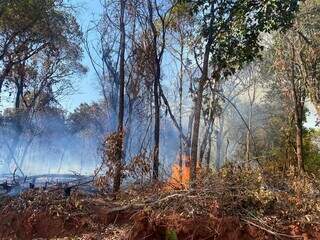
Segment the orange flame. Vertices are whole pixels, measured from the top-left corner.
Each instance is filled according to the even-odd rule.
[[[172,174],[170,180],[169,178],[169,183],[173,188],[182,189],[180,188],[184,189],[188,188],[190,179],[190,156],[186,155],[182,155],[182,166],[181,170],[180,167],[178,163],[173,164],[172,169]],[[178,162],[180,157],[180,156],[178,156],[177,159]]]

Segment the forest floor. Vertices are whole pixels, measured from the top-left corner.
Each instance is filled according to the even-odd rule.
[[[254,170],[239,171],[232,169],[227,169],[218,174],[208,174],[200,179],[197,189],[191,190],[176,189],[167,183],[163,183],[141,186],[132,186],[120,192],[116,195],[110,194],[88,195],[74,190],[69,197],[64,197],[63,190],[30,190],[14,198],[0,198],[0,239],[109,239],[127,239],[131,240],[152,239],[176,240],[191,239],[247,240],[254,239],[320,239],[320,199],[319,182],[314,178],[307,176],[298,178],[292,175],[275,175],[271,177]]]

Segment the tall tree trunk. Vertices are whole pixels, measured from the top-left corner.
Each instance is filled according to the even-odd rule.
[[[185,142],[184,149],[184,153],[185,155],[190,156],[191,154],[191,145],[192,131],[194,119],[194,106],[191,110],[191,112],[188,119],[188,124],[187,137],[186,135],[187,141]]]
[[[182,36],[180,39],[180,55],[179,53],[180,61],[180,65],[179,84],[179,125],[181,130],[179,136],[179,179],[181,183],[182,181],[182,177],[183,159],[183,145],[182,126],[182,114],[183,94],[183,76],[184,78],[183,69],[183,60],[184,46],[184,42]]]
[[[219,171],[222,165],[222,157],[223,153],[222,152],[223,140],[224,122],[224,118],[223,113],[220,117],[219,115],[219,128],[216,132],[216,170]]]
[[[210,122],[208,122],[207,125],[202,141],[200,146],[199,161],[199,166],[202,167],[202,163],[204,162],[204,157],[208,143],[209,136]]]
[[[297,163],[297,167],[299,174],[304,171],[303,151],[303,129],[302,116],[301,111],[302,113],[302,109],[300,106],[300,109],[296,109],[295,114],[296,135],[296,151]]]
[[[154,95],[155,109],[154,118],[155,116],[154,123],[154,141],[153,160],[153,178],[154,180],[158,180],[159,172],[159,157],[160,137],[160,111],[159,92],[159,86],[158,81],[160,80],[156,77],[155,76],[154,83]]]
[[[192,138],[191,147],[191,155],[190,176],[190,187],[193,188],[195,187],[196,175],[197,160],[198,154],[198,148],[199,134],[201,115],[202,101],[204,86],[206,80],[206,76],[205,78],[204,74],[199,83],[197,94],[194,111],[194,121]],[[209,56],[209,51],[208,54]]]
[[[249,104],[250,102],[249,111],[248,128],[246,136],[246,161],[245,165],[246,167],[249,165],[251,156],[250,157],[251,150],[251,146],[252,128],[253,108],[256,98],[256,79],[252,76],[250,77],[253,77],[253,91],[251,96],[250,89],[250,87],[248,90]]]
[[[250,154],[251,146],[251,134],[252,118],[252,103],[250,106],[248,124],[248,129],[246,135],[246,152],[245,156],[246,160],[245,166],[248,166],[250,161],[250,156],[251,158]]]
[[[305,96],[305,92],[302,90],[303,86],[300,86],[299,81],[296,75],[296,52],[295,47],[292,43],[291,48],[292,53],[291,66],[291,74],[290,79],[292,87],[291,93],[294,103],[294,117],[296,129],[296,150],[297,166],[298,174],[300,174],[304,171],[303,150],[303,115]]]
[[[202,142],[200,146],[199,164],[200,167],[202,167],[202,163],[206,163],[203,161],[206,159],[204,159],[207,147],[210,147],[211,150],[211,148],[210,143],[211,145],[211,139],[212,135],[213,127],[215,121],[214,112],[212,109],[210,112],[209,118],[209,122],[208,120],[207,125],[205,132]],[[210,149],[209,151],[211,151]]]
[[[21,106],[21,98],[23,94],[23,85],[19,83],[17,85],[16,83],[17,89],[15,101],[15,108],[16,110],[20,108]]]
[[[124,140],[123,153],[123,159],[126,159],[126,153],[128,152],[128,148],[129,140],[131,137],[132,124],[133,118],[133,107],[135,103],[135,99],[130,99],[128,105],[128,118],[127,120],[125,130],[126,128],[126,132]]]
[[[125,0],[121,0],[120,3],[120,50],[119,73],[119,83],[120,87],[119,92],[119,98],[118,121],[118,130],[119,134],[123,134],[124,116],[124,107],[125,109],[124,102],[125,80],[125,25],[124,21],[125,5]],[[120,143],[118,144],[122,145],[118,147],[119,151],[117,154],[117,160],[115,168],[115,173],[113,187],[113,191],[115,192],[119,191],[121,183],[122,173],[122,164],[123,158],[122,160],[123,152],[123,136]]]
[[[198,147],[199,135],[201,116],[203,93],[205,85],[208,79],[209,58],[210,56],[210,49],[213,42],[213,36],[210,32],[206,45],[203,59],[202,74],[198,84],[197,94],[196,97],[194,109],[194,117],[192,137],[191,146],[191,154],[190,177],[190,187],[194,189],[196,182],[197,161],[198,151]],[[209,25],[209,29],[211,29],[213,25],[213,17],[212,17]],[[211,14],[215,13],[214,12],[214,7],[211,3]]]
[[[215,131],[216,139],[216,150],[215,163],[215,167],[216,171],[219,171],[221,164],[221,146],[222,148],[221,139],[221,134],[219,130],[217,130]]]
[[[211,122],[210,127],[208,130],[209,131],[208,144],[208,149],[205,157],[206,163],[206,170],[209,171],[210,167],[211,156],[212,142],[212,136],[214,127],[213,122]]]
[[[163,38],[162,48],[158,54],[158,31],[156,27],[154,22],[153,11],[153,5],[151,1],[152,0],[148,0],[148,4],[149,22],[152,32],[153,36],[152,47],[153,62],[154,72],[153,95],[154,99],[154,138],[153,161],[153,180],[158,180],[159,174],[159,161],[160,139],[160,92],[161,64],[161,60],[164,49],[164,44],[165,39],[164,38],[165,34],[163,31],[162,40]]]
[[[246,157],[245,155],[246,162],[245,164],[246,166],[249,165],[250,157],[251,140],[250,136],[250,132],[251,131],[247,130],[246,137],[246,155],[245,153]],[[250,120],[248,125],[249,127],[250,130]]]
[[[224,159],[224,163],[227,163],[228,161],[228,155],[229,143],[230,145],[229,139],[227,139],[226,144],[225,152]]]
[[[212,138],[213,126],[211,126],[209,137],[208,148],[206,156],[206,169],[208,172],[210,168],[211,152]]]

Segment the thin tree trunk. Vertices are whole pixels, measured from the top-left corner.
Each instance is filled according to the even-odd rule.
[[[183,141],[186,146],[190,147],[191,143],[189,134],[187,137],[183,132],[183,130],[181,126],[180,128],[180,123],[176,119],[172,111],[168,100],[163,92],[161,85],[160,83],[159,88],[159,93],[167,109],[169,115],[174,125],[179,132],[179,134],[181,137]],[[192,126],[192,122],[191,120],[191,124]],[[192,128],[192,127],[193,126],[189,127]]]
[[[296,54],[294,45],[292,45],[291,48],[292,52],[291,67],[291,73],[290,80],[292,85],[292,89],[291,93],[293,98],[294,104],[294,117],[296,129],[296,150],[297,166],[298,174],[300,174],[304,171],[303,150],[303,119],[304,99],[305,101],[304,93],[301,88],[301,86],[296,86],[297,84],[296,74],[295,70],[295,66]]]
[[[222,133],[221,135],[220,129],[218,130],[216,130],[216,158],[215,165],[216,171],[220,171],[219,170],[221,166],[221,147],[222,149],[221,139]]]
[[[219,128],[216,132],[216,170],[219,171],[222,165],[222,149],[224,125],[224,118],[222,114],[219,118]]]
[[[209,143],[207,152],[206,157],[206,168],[207,172],[209,171],[210,167],[211,153],[212,137],[211,135],[209,138]]]
[[[252,106],[251,104],[250,109],[248,124],[248,128],[250,129],[247,130],[246,139],[246,161],[245,166],[248,166],[250,159],[251,155],[250,157],[251,141],[251,136],[250,131],[251,133],[252,117]]]
[[[226,147],[225,152],[224,163],[227,163],[228,161],[228,153],[229,143],[229,139],[227,139]]]
[[[213,125],[214,124],[211,124],[209,131],[209,135],[208,148],[206,156],[206,170],[209,171],[210,167],[211,154],[212,142]]]
[[[129,100],[128,109],[128,118],[127,120],[125,130],[126,128],[126,134],[125,134],[123,150],[123,156],[122,154],[124,161],[126,158],[126,154],[128,151],[128,146],[129,140],[131,136],[132,121],[133,121],[132,117],[133,113],[133,107],[135,100],[131,100],[133,99]]]
[[[124,21],[125,5],[125,0],[121,0],[120,5],[120,35],[121,33],[120,40],[120,51],[119,74],[119,83],[120,87],[119,92],[119,99],[118,120],[118,130],[119,134],[123,134],[124,116],[124,100],[125,78],[125,25]],[[117,154],[117,160],[115,168],[115,173],[113,187],[113,191],[115,192],[119,191],[121,183],[122,173],[122,164],[123,158],[122,160],[123,152],[123,137],[120,143],[118,143],[122,146],[119,146],[119,151]]]
[[[251,129],[252,113],[252,105],[250,105],[250,110],[248,124],[248,128],[246,136],[246,161],[245,166],[248,166],[250,159],[250,155],[251,141],[251,137],[250,133]]]
[[[295,114],[296,128],[296,150],[297,164],[298,172],[300,173],[304,171],[303,151],[303,129],[302,118],[298,115],[300,115],[298,109],[297,109]]]
[[[198,154],[198,148],[199,134],[201,115],[202,101],[204,86],[206,80],[206,76],[203,76],[200,81],[199,83],[195,105],[194,112],[194,121],[192,138],[191,149],[191,155],[190,176],[190,187],[193,188],[195,187],[196,175],[197,160]],[[207,53],[208,57],[206,58],[209,58],[209,52]]]
[[[191,148],[191,155],[190,176],[190,188],[194,188],[196,183],[196,179],[198,148],[199,134],[201,117],[202,103],[204,87],[208,79],[209,58],[210,56],[210,49],[213,42],[213,35],[209,33],[209,35],[208,40],[206,44],[204,56],[203,58],[202,75],[199,81],[199,84],[196,97],[194,111],[194,121],[192,137]],[[211,4],[211,14],[213,14],[214,10],[213,4]],[[213,17],[211,19],[209,30],[211,26],[212,28],[213,23],[212,21]]]
[[[192,107],[191,112],[189,116],[188,123],[187,137],[186,135],[187,139],[187,141],[185,143],[184,150],[184,154],[188,156],[190,156],[191,152],[191,143],[192,131],[194,119],[194,110]]]
[[[154,81],[153,85],[154,109],[154,138],[153,161],[153,180],[158,180],[159,174],[159,165],[160,131],[160,97],[159,99],[160,86],[161,70],[160,72],[161,59],[163,52],[164,46],[164,42],[158,57],[158,50],[157,52],[158,44],[158,32],[154,23],[153,12],[153,6],[151,0],[148,0],[149,23],[152,31],[153,36],[152,49],[153,53]]]
[[[154,85],[154,97],[155,107],[155,111],[154,133],[154,141],[153,160],[153,178],[154,180],[158,180],[159,172],[159,156],[160,136],[160,110],[159,95],[158,80],[159,79],[155,78]]]
[[[248,90],[248,95],[250,104],[249,115],[248,124],[248,128],[246,136],[246,161],[245,165],[246,167],[249,165],[251,156],[250,157],[251,149],[251,145],[252,127],[253,110],[253,106],[255,102],[256,98],[256,80],[253,76],[253,90],[252,95],[251,97],[250,88]]]
[[[17,84],[17,91],[15,101],[15,108],[16,110],[20,108],[21,104],[21,99],[23,92],[23,88],[22,84]]]
[[[209,132],[211,125],[211,124],[209,121],[207,124],[207,128],[206,128],[204,136],[202,142],[200,146],[199,165],[201,168],[202,166],[203,161],[204,163],[204,157],[208,143],[209,137]]]
[[[184,78],[183,71],[183,60],[184,46],[183,39],[181,39],[180,44],[181,44],[180,49],[180,65],[179,84],[179,126],[181,130],[179,136],[179,174],[180,182],[182,182],[182,177],[183,159],[183,145],[182,126],[182,111],[183,93],[183,76]]]

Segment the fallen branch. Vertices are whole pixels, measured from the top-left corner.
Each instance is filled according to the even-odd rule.
[[[276,236],[280,236],[288,238],[300,239],[304,239],[303,236],[300,235],[294,236],[286,234],[273,231],[257,224],[246,219],[241,218],[241,220],[247,223],[248,224],[258,228],[272,235]]]
[[[173,198],[187,196],[185,195],[189,192],[185,191],[184,193],[177,193],[170,195],[167,196],[163,198],[153,201],[150,199],[147,200],[142,203],[132,204],[121,206],[116,207],[111,209],[107,211],[108,214],[118,212],[129,210],[129,209],[134,210],[138,210],[144,208],[144,207],[149,206],[153,207],[159,204],[160,203],[167,201]],[[101,206],[100,204],[99,206]]]
[[[107,214],[116,213],[120,213],[118,212],[129,210],[129,209],[134,210],[138,210],[143,208],[147,205],[143,203],[144,204],[132,204],[119,207],[116,207],[111,209],[107,211]]]

